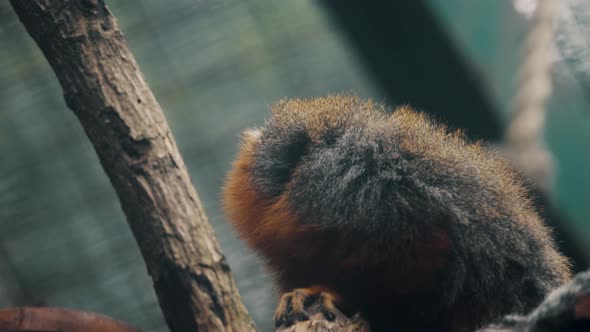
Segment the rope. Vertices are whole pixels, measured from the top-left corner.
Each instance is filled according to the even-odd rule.
[[[521,171],[543,191],[548,191],[552,186],[554,169],[552,156],[543,142],[543,132],[547,110],[546,103],[552,91],[551,80],[551,67],[552,61],[554,28],[559,6],[559,0],[539,0],[531,23],[529,32],[525,40],[517,90],[513,100],[512,118],[505,133],[505,151],[515,167]]]

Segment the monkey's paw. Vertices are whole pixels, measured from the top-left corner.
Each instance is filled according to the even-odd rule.
[[[338,309],[335,308],[336,296],[328,292],[313,288],[299,288],[283,294],[275,313],[275,326],[279,327],[283,326],[288,327],[298,322],[308,320],[316,313],[320,313],[327,321],[335,321]]]

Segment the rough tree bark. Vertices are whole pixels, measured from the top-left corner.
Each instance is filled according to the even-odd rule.
[[[202,208],[201,204],[161,109],[146,82],[115,20],[102,0],[10,0],[11,4],[29,33],[39,46],[53,69],[63,89],[66,103],[78,117],[119,197],[123,209],[144,258],[167,322],[172,331],[254,331],[255,327],[242,303],[228,266]]]
[[[66,103],[79,119],[115,189],[148,268],[167,323],[172,331],[226,331],[243,332],[256,330],[241,300],[227,264],[205,215],[202,206],[160,107],[148,86],[114,18],[102,0],[10,0],[12,6],[29,33],[39,46],[55,73],[63,89]],[[356,331],[361,332],[368,331],[366,324],[357,318],[350,320],[340,314],[335,322],[324,321],[319,314],[310,320],[278,331]]]

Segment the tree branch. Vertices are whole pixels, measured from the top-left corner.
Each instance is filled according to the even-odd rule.
[[[67,105],[76,114],[95,149],[102,165],[114,187],[146,263],[167,322],[172,331],[251,331],[255,329],[246,309],[243,305],[225,259],[222,254],[161,109],[146,82],[114,18],[102,0],[10,0],[12,6],[31,36],[39,46],[53,69],[63,89]]]
[[[141,331],[124,323],[99,314],[74,310],[59,308],[46,308],[20,307],[0,310],[0,331],[25,332],[55,331],[66,332],[77,332],[81,331],[90,332],[141,332]]]

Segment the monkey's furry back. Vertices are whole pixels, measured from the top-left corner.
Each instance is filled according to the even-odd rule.
[[[382,106],[353,97],[330,96],[308,100],[285,100],[276,105],[266,123],[254,135],[256,144],[252,151],[252,163],[248,176],[254,190],[270,201],[283,197],[297,214],[296,222],[302,227],[311,226],[327,229],[351,229],[362,237],[387,248],[381,255],[403,253],[405,246],[429,236],[436,229],[442,229],[449,237],[452,244],[447,266],[440,274],[440,287],[444,293],[440,306],[446,306],[460,300],[475,305],[487,305],[491,314],[505,313],[509,306],[514,311],[528,310],[538,303],[548,291],[569,279],[569,264],[556,250],[549,231],[534,210],[521,183],[503,160],[476,143],[469,143],[460,132],[452,132],[407,107],[402,107],[390,113]]]

